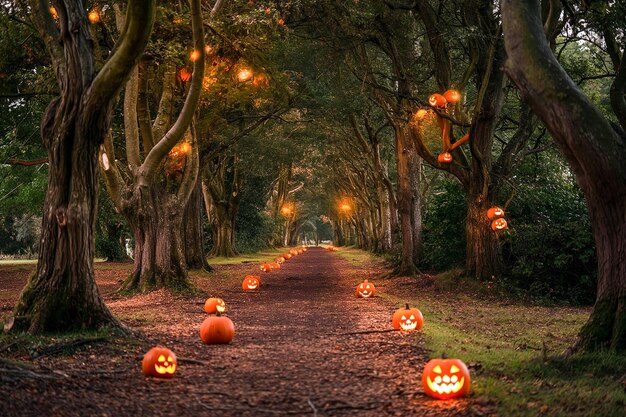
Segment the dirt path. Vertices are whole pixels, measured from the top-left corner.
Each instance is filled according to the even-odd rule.
[[[235,339],[231,345],[205,346],[199,341],[198,328],[205,316],[196,300],[175,297],[161,291],[108,302],[114,312],[155,341],[174,350],[178,356],[206,362],[206,364],[181,363],[174,380],[145,379],[140,372],[138,359],[148,345],[130,346],[93,345],[79,350],[72,356],[59,357],[47,356],[37,360],[37,373],[46,368],[61,371],[66,375],[44,373],[54,379],[30,378],[0,378],[0,416],[54,415],[155,416],[456,416],[472,415],[466,401],[438,402],[429,400],[421,394],[421,370],[426,359],[416,335],[393,333],[350,334],[356,332],[388,329],[393,306],[381,298],[359,299],[353,295],[359,271],[337,255],[320,249],[313,249],[291,260],[280,271],[264,274],[264,286],[257,293],[245,293],[233,286],[214,291],[225,299],[236,328]]]

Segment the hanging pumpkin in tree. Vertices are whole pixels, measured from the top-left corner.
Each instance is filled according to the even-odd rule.
[[[245,291],[252,291],[256,290],[261,286],[261,282],[260,277],[252,275],[249,275],[244,278],[242,285],[242,289]]]
[[[508,229],[508,224],[505,218],[498,218],[494,220],[493,220],[491,224],[491,227],[493,231],[499,231]]]
[[[374,284],[369,282],[366,278],[362,283],[357,286],[356,291],[357,296],[363,298],[367,298],[372,297],[375,293],[375,288]]]
[[[438,155],[438,162],[447,164],[452,163],[453,159],[452,155],[448,152],[444,152]]]
[[[409,332],[416,330],[420,330],[423,326],[423,316],[420,310],[416,308],[410,308],[408,302],[404,307],[399,309],[393,314],[392,319],[392,326],[394,329],[398,329]]]
[[[422,381],[424,392],[431,397],[444,400],[468,395],[470,390],[470,376],[469,371],[464,363],[459,359],[436,358],[429,361],[426,365],[423,372]]]
[[[142,362],[142,372],[145,376],[149,376],[161,378],[172,378],[177,368],[177,364],[176,355],[169,349],[158,346],[149,350],[144,356]]]
[[[205,319],[200,328],[200,337],[203,343],[208,344],[226,344],[231,342],[234,336],[235,331],[233,322],[228,317],[222,316],[219,313],[215,316],[211,316]]]
[[[209,314],[213,314],[218,312],[221,313],[225,312],[226,308],[225,302],[220,298],[211,297],[206,300],[204,307],[204,311]]]
[[[451,89],[446,91],[443,95],[447,102],[450,103],[455,103],[459,102],[461,98],[461,94],[456,90]]]
[[[445,97],[443,95],[439,94],[434,94],[429,97],[429,104],[434,107],[441,108],[445,108],[447,105],[447,101]]]
[[[498,218],[504,217],[505,213],[503,209],[499,207],[495,206],[488,209],[487,214],[488,219],[491,220]]]

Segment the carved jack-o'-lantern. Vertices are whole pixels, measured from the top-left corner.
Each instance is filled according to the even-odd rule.
[[[291,259],[293,255],[291,253],[287,253],[282,256],[287,260]]]
[[[375,293],[375,287],[373,283],[370,283],[366,278],[366,280],[357,286],[356,291],[357,296],[363,298],[367,298],[372,297]]]
[[[193,74],[186,69],[184,67],[179,70],[179,77],[182,82],[186,82],[190,80]]]
[[[440,359],[433,359],[428,362],[424,369],[422,378],[423,388],[426,394],[437,399],[448,399],[455,398],[467,395],[470,390],[470,376],[469,371],[464,363],[458,359],[448,359],[442,358]]]
[[[245,291],[252,291],[256,290],[261,286],[261,282],[260,277],[252,275],[249,275],[244,278],[242,285],[242,289]]]
[[[442,152],[438,157],[438,162],[443,163],[452,163],[453,159],[452,155],[448,152]]]
[[[263,272],[270,272],[272,269],[270,265],[270,264],[265,263],[260,265],[260,270]]]
[[[281,264],[283,264],[285,262],[285,258],[281,256],[280,256],[275,259],[276,263]]]
[[[158,346],[149,350],[144,356],[142,362],[142,373],[146,376],[150,376],[162,378],[172,378],[177,368],[177,364],[176,355],[169,349]]]
[[[297,256],[299,254],[298,250],[294,249],[290,249],[289,253],[293,256]]]
[[[226,344],[231,342],[234,336],[235,331],[233,322],[228,317],[220,316],[218,312],[218,316],[211,316],[205,319],[200,328],[200,337],[203,343],[208,344]]]
[[[493,231],[499,231],[508,229],[508,224],[505,218],[498,218],[494,220],[493,220],[491,224],[491,227]]]
[[[399,329],[405,331],[409,331],[420,330],[423,326],[423,316],[420,310],[416,308],[410,308],[408,304],[406,304],[405,307],[399,309],[393,314],[392,319],[392,327],[395,329]]]
[[[443,95],[447,102],[450,103],[457,103],[461,98],[461,94],[456,90],[450,89],[452,90],[447,90]]]
[[[204,310],[206,313],[213,314],[218,312],[221,313],[225,312],[226,308],[226,306],[224,300],[220,298],[219,298],[212,297],[207,299],[204,306]]]
[[[270,266],[270,270],[279,270],[281,268],[279,263],[275,262],[274,262],[267,264]]]
[[[429,97],[429,104],[434,107],[441,108],[445,108],[447,105],[447,101],[445,97],[443,95],[439,94],[434,94]]]
[[[499,207],[493,207],[488,209],[487,214],[488,219],[492,220],[498,218],[504,217],[505,213],[503,209]]]

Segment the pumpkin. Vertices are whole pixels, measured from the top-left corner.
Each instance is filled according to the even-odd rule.
[[[455,103],[459,102],[461,98],[461,94],[456,90],[451,89],[446,91],[443,95],[447,102],[450,103]]]
[[[445,97],[443,95],[439,94],[434,94],[429,97],[429,104],[434,107],[441,108],[445,108],[447,105],[447,101]]]
[[[177,368],[177,364],[176,355],[169,349],[158,346],[149,350],[144,356],[142,362],[142,372],[145,376],[149,376],[161,378],[172,378]]]
[[[287,260],[291,258],[292,256],[292,254],[291,253],[287,253],[282,256]]]
[[[285,262],[285,258],[281,256],[280,256],[275,259],[276,263],[281,264],[283,264]]]
[[[493,231],[499,231],[508,229],[508,224],[505,218],[499,218],[494,220],[493,220],[491,224],[491,227]]]
[[[186,82],[190,80],[192,76],[192,73],[187,70],[186,68],[182,68],[179,72],[179,77],[182,82]]]
[[[299,254],[297,250],[295,249],[290,249],[289,253],[293,255],[293,256],[297,256]]]
[[[443,163],[451,163],[453,160],[452,155],[448,152],[442,152],[438,157],[438,162]]]
[[[224,301],[220,298],[211,297],[206,300],[204,306],[204,310],[206,313],[213,314],[218,312],[221,313],[225,311],[226,310],[226,306]]]
[[[395,329],[399,329],[404,331],[408,331],[419,330],[423,327],[423,316],[420,310],[416,308],[410,308],[408,303],[404,307],[396,310],[392,317],[392,327]]]
[[[423,388],[426,394],[434,398],[443,400],[465,396],[470,392],[470,376],[469,371],[464,363],[458,359],[437,358],[429,361],[424,368],[422,379]]]
[[[92,9],[88,14],[88,19],[91,24],[95,24],[100,22],[100,14],[98,10]]]
[[[357,296],[363,298],[368,298],[374,295],[375,293],[375,287],[373,283],[368,282],[367,278],[366,280],[357,286],[356,291]]]
[[[251,291],[256,290],[261,286],[261,282],[260,277],[252,275],[249,275],[244,278],[242,285],[242,289],[245,291]]]
[[[58,13],[55,7],[54,6],[50,6],[49,9],[51,15],[54,20],[58,19]]]
[[[265,263],[260,265],[260,270],[264,272],[270,272],[272,268],[271,268],[270,264]]]
[[[282,267],[279,266],[281,265],[276,262],[274,262],[267,264],[269,265],[271,270],[278,270]]]
[[[503,209],[499,207],[496,206],[488,209],[487,214],[488,219],[491,220],[498,218],[504,217],[505,213]]]
[[[201,54],[200,51],[194,49],[190,54],[189,58],[191,62],[195,62],[196,61],[200,58]]]
[[[218,315],[209,317],[205,319],[200,328],[200,337],[203,343],[208,344],[226,344],[231,342],[234,336],[235,331],[233,322],[228,317],[222,316]]]

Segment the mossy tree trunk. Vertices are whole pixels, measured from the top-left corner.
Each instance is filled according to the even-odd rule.
[[[544,32],[544,26],[540,18],[540,2],[536,0],[503,0],[502,5],[504,35],[508,59],[505,69],[519,89],[523,97],[548,129],[573,171],[586,199],[597,249],[598,269],[597,298],[589,320],[581,330],[578,340],[569,352],[608,348],[618,351],[626,351],[626,253],[626,134],[618,127],[611,124],[581,91],[562,68],[552,52]]]
[[[56,23],[50,14],[47,3],[31,0],[30,5],[36,27],[46,46],[51,57],[61,96],[52,100],[41,123],[42,140],[47,150],[50,166],[44,207],[38,264],[16,304],[12,330],[36,333],[99,329],[104,326],[121,327],[101,299],[95,281],[93,263],[95,244],[94,236],[98,187],[98,151],[110,127],[112,108],[116,97],[147,43],[153,23],[155,6],[154,1],[129,0],[127,9],[126,30],[119,39],[114,53],[109,57],[100,73],[96,73],[88,22],[83,2],[75,0],[63,0],[55,3],[59,17]]]
[[[213,269],[208,265],[204,251],[204,238],[202,221],[203,201],[200,182],[198,182],[191,195],[185,209],[182,225],[182,234],[187,269],[192,270],[196,270],[201,269],[207,271]]]

